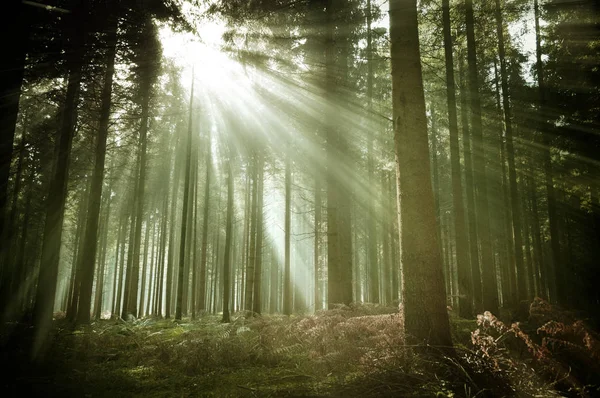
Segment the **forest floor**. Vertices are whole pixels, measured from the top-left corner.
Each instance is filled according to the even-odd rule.
[[[451,313],[451,325],[456,349],[407,345],[401,332],[401,315],[393,308],[365,305],[341,308],[312,315],[286,317],[274,315],[247,317],[237,313],[227,325],[222,323],[217,315],[204,315],[195,321],[185,320],[181,322],[150,318],[129,322],[118,320],[103,320],[86,327],[74,329],[63,320],[57,320],[52,333],[52,343],[42,363],[28,361],[28,327],[14,323],[10,340],[3,334],[1,396],[91,397],[374,397],[433,396],[446,397],[519,396],[600,396],[600,344],[596,334],[582,321],[570,318],[540,301],[523,324],[505,324],[487,312],[474,320],[460,320]],[[552,312],[556,320],[547,319]]]

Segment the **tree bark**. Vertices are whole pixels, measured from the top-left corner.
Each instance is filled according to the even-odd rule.
[[[486,265],[482,267],[483,285],[483,308],[497,315],[499,306],[495,267],[491,243],[489,209],[487,189],[486,156],[483,135],[481,103],[479,91],[478,73],[475,38],[474,23],[473,0],[466,0],[466,20],[468,73],[471,115],[471,131],[473,139],[474,167],[478,191],[477,192],[478,234],[480,239],[482,264]]]
[[[109,17],[107,36],[106,68],[105,72],[98,132],[96,137],[95,162],[91,178],[91,185],[89,194],[87,216],[83,247],[85,255],[80,257],[78,268],[81,272],[81,286],[76,323],[81,324],[86,324],[90,322],[92,291],[97,248],[99,218],[105,167],[106,149],[106,143],[108,135],[112,94],[112,86],[115,69],[115,62],[117,39],[117,27],[118,23],[117,16],[112,13]],[[116,6],[112,4],[106,7]]]
[[[8,0],[3,5],[4,10],[0,19],[0,37],[4,38],[2,46],[2,57],[0,61],[0,234],[7,237],[12,232],[6,230],[7,227],[5,217],[7,213],[9,176],[13,152],[13,144],[19,108],[20,98],[25,66],[25,58],[29,42],[30,21],[32,17],[28,11],[28,6],[23,4],[21,0]],[[6,263],[0,265],[0,269],[6,269],[10,265]],[[1,251],[7,247],[3,243]]]
[[[285,233],[284,250],[284,275],[283,298],[283,311],[284,315],[291,315],[292,311],[292,294],[291,271],[291,160],[288,155],[285,162],[285,224],[284,229]]]
[[[234,190],[232,166],[231,164],[233,155],[231,144],[229,147],[229,160],[227,163],[227,208],[224,255],[223,268],[223,310],[222,323],[230,323],[230,279],[231,257],[232,236],[233,214],[233,208]]]
[[[458,130],[458,122],[456,96],[456,87],[454,75],[453,46],[451,31],[450,11],[449,0],[443,0],[442,3],[445,61],[446,77],[446,93],[448,108],[448,112],[450,143],[450,155],[452,179],[452,196],[454,215],[454,232],[456,244],[459,304],[459,316],[470,319],[473,315],[472,294],[472,277],[468,259],[468,247],[465,220],[465,214],[462,193],[462,183],[460,167],[460,160]]]
[[[189,116],[186,143],[185,167],[184,182],[184,190],[182,210],[181,227],[178,280],[177,293],[175,320],[182,320],[184,284],[184,268],[186,255],[186,245],[188,221],[188,215],[190,196],[190,191],[192,144],[192,115],[194,92],[194,78],[192,73],[192,81],[189,106]]]
[[[539,128],[541,132],[543,152],[543,165],[545,177],[545,184],[547,199],[549,227],[550,233],[551,253],[552,259],[550,267],[557,283],[548,283],[550,294],[550,299],[562,304],[566,302],[566,297],[562,283],[564,276],[561,265],[561,248],[559,238],[559,233],[556,195],[554,185],[553,167],[551,157],[551,140],[549,134],[549,125],[547,121],[547,104],[544,66],[542,60],[541,35],[539,21],[540,12],[539,7],[538,0],[534,0],[536,43],[536,67],[538,82],[538,87],[540,122]]]
[[[54,306],[58,275],[62,229],[67,191],[71,147],[77,121],[77,107],[79,100],[82,67],[85,49],[84,44],[86,32],[87,4],[86,0],[80,0],[72,10],[71,21],[73,27],[70,36],[71,43],[67,53],[67,68],[69,72],[66,95],[61,115],[61,126],[56,138],[55,160],[46,203],[46,215],[43,236],[41,260],[34,311],[35,342],[33,346],[33,356],[40,354],[46,341],[47,332],[50,328]]]
[[[253,312],[259,314],[261,313],[262,303],[262,257],[263,233],[263,194],[264,172],[264,158],[262,154],[259,154],[258,167],[257,196],[256,236],[256,254],[254,270],[254,283]]]
[[[206,279],[207,259],[208,237],[208,228],[210,200],[210,186],[212,170],[212,142],[210,129],[208,129],[208,142],[206,158],[206,172],[204,196],[203,224],[202,231],[202,242],[200,266],[199,291],[199,308],[201,311],[206,310]]]
[[[506,58],[504,40],[502,12],[500,4],[500,0],[495,0],[495,11],[496,25],[501,73],[502,99],[504,115],[506,138],[506,143],[511,199],[511,206],[513,221],[513,232],[515,247],[515,259],[517,271],[517,277],[518,299],[523,300],[528,298],[526,284],[527,276],[523,259],[523,248],[522,225],[520,204],[520,200],[518,191],[515,161],[515,153],[513,141],[512,113],[506,64]]]
[[[400,209],[400,216],[403,274],[403,309],[405,333],[419,341],[426,341],[432,345],[452,346],[451,340],[439,244],[437,240],[434,199],[431,185],[423,182],[430,181],[430,172],[426,114],[420,57],[416,0],[390,0],[390,23],[392,87],[396,167],[399,182],[398,189],[398,205]]]

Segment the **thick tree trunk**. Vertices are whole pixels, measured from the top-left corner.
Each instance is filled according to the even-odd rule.
[[[353,298],[352,281],[352,273],[351,192],[349,188],[350,182],[348,177],[340,177],[339,173],[343,170],[350,169],[348,155],[348,142],[340,127],[341,122],[336,109],[344,94],[342,88],[347,73],[348,39],[348,33],[343,31],[336,35],[336,25],[341,22],[336,20],[344,2],[328,0],[326,8],[327,27],[325,56],[326,74],[326,93],[330,110],[326,126],[327,186],[328,287],[328,305],[331,309],[337,304],[350,304]],[[339,55],[335,55],[339,48]]]
[[[420,58],[416,0],[390,0],[390,25],[393,113],[395,124],[395,137],[396,171],[399,177],[398,200],[400,211],[403,274],[403,304],[404,326],[406,334],[420,341],[426,341],[431,345],[452,346],[446,303],[446,298],[440,254],[439,244],[437,240],[434,199],[431,185],[425,182],[430,180],[430,172],[426,114]]]

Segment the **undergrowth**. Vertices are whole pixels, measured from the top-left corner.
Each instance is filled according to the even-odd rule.
[[[573,319],[538,299],[532,303],[528,322],[507,325],[488,312],[478,317],[477,321],[461,320],[451,316],[455,348],[408,346],[402,334],[402,320],[395,309],[371,305],[342,307],[308,316],[253,316],[247,313],[235,314],[229,324],[220,323],[218,316],[204,315],[199,320],[179,322],[149,318],[130,322],[103,320],[75,330],[63,322],[57,322],[53,345],[45,363],[33,368],[23,360],[24,351],[14,345],[13,370],[11,378],[3,383],[4,390],[19,396],[84,396],[137,397],[206,396],[291,397],[310,396],[369,397],[438,396],[443,397],[524,396],[594,396],[597,392],[598,360],[600,352],[599,337],[581,320]]]

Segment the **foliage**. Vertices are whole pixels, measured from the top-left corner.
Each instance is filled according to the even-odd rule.
[[[9,391],[28,391],[34,396],[170,396],[175,391],[182,396],[394,396],[439,396],[443,397],[504,396],[591,396],[594,388],[583,373],[575,374],[575,361],[570,372],[564,354],[585,351],[588,359],[597,361],[598,343],[596,335],[581,321],[571,324],[555,321],[547,322],[536,330],[529,325],[514,324],[509,327],[488,312],[479,316],[476,324],[452,318],[454,330],[473,329],[471,345],[467,341],[454,352],[430,347],[404,345],[402,319],[394,308],[374,305],[352,305],[305,316],[245,316],[244,312],[235,314],[229,324],[218,323],[219,315],[202,315],[198,321],[174,322],[170,320],[149,318],[129,322],[110,320],[97,321],[88,327],[72,330],[64,320],[58,320],[51,354],[47,362],[33,365],[23,363],[25,341],[4,350],[3,360],[8,362],[11,353],[22,360],[11,370],[28,369],[27,374],[19,374],[5,385]],[[539,308],[550,305],[538,299],[531,306],[531,314],[541,313]],[[13,335],[27,336],[27,329]],[[49,394],[47,389],[49,383],[54,387]]]
[[[480,368],[492,366],[488,370],[498,374],[502,373],[509,379],[515,392],[531,395],[536,395],[543,391],[548,393],[554,389],[556,396],[567,394],[571,396],[590,396],[599,391],[598,377],[600,370],[598,366],[599,344],[597,334],[590,329],[583,320],[574,318],[571,314],[553,306],[537,297],[530,305],[530,316],[528,322],[522,324],[516,321],[509,326],[487,311],[477,317],[477,329],[470,334],[475,355],[468,355]]]

